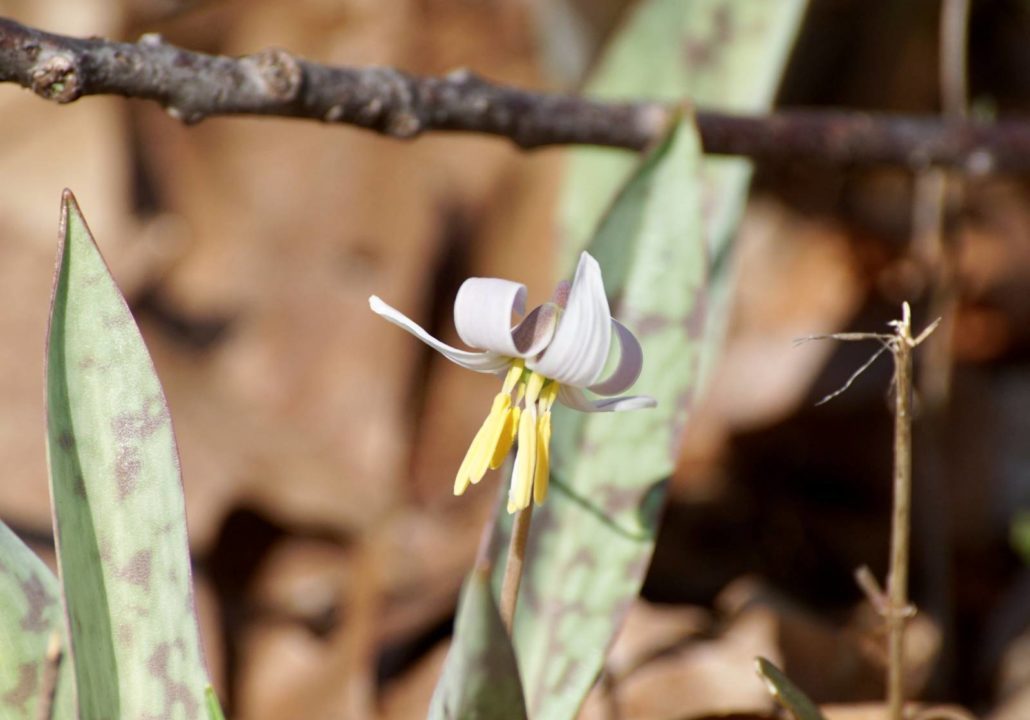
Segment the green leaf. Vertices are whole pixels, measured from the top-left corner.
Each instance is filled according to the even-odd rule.
[[[208,685],[205,689],[205,693],[206,707],[208,716],[208,720],[226,720],[217,696],[212,686]]]
[[[805,11],[808,0],[643,0],[636,7],[605,53],[587,88],[588,95],[615,100],[651,99],[669,102],[688,101],[700,109],[742,113],[761,113],[770,108]],[[706,157],[700,168],[704,234],[712,262],[707,303],[709,319],[701,376],[707,376],[722,344],[732,285],[729,254],[746,199],[753,166],[745,158],[713,157]],[[634,155],[616,149],[578,148],[571,155],[563,196],[559,207],[558,228],[563,241],[565,265],[571,267],[579,250],[585,246],[612,198],[636,165]]]
[[[430,707],[429,720],[524,720],[527,716],[514,652],[495,603],[487,573],[473,571],[468,579],[455,624],[455,640],[449,652]]]
[[[54,691],[50,717],[58,720],[74,718],[74,685],[69,663],[62,661],[60,653],[47,659],[54,643],[59,652],[64,643],[64,620],[60,601],[58,581],[40,559],[4,524],[0,522],[0,650],[0,717],[11,720],[36,720],[40,715],[41,703],[52,702],[44,697],[50,685]]]
[[[701,109],[755,114],[769,109],[804,13],[807,0],[645,0],[639,3],[611,43],[586,89],[587,95],[615,100],[689,101]],[[564,243],[566,266],[571,266],[580,249],[585,247],[603,213],[636,164],[636,158],[628,152],[599,148],[579,148],[572,153],[559,214],[559,228]],[[702,163],[705,234],[712,256],[717,258],[733,234],[742,208],[751,171],[750,162],[739,158],[712,158]]]
[[[791,682],[781,670],[765,658],[758,657],[755,662],[756,672],[765,683],[772,697],[797,720],[825,720],[824,716],[815,704],[798,688]]]
[[[130,312],[110,274],[70,192],[63,196],[59,257],[56,271],[47,352],[47,443],[58,554],[82,718],[199,718],[204,711],[207,677],[203,664],[194,606],[179,463],[167,404],[154,367]]]
[[[531,717],[540,720],[572,719],[599,673],[608,648],[625,613],[637,593],[651,555],[667,477],[671,474],[680,436],[695,391],[704,311],[705,248],[701,236],[697,173],[701,150],[694,126],[687,118],[644,160],[609,212],[589,249],[604,267],[606,289],[615,299],[616,314],[639,336],[644,353],[644,369],[634,389],[657,398],[658,408],[633,412],[584,414],[556,406],[553,422],[551,496],[534,514],[527,567],[515,623],[515,645]],[[506,539],[498,537],[493,547],[506,548]]]

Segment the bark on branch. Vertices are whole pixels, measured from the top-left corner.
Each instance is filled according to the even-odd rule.
[[[209,55],[172,46],[155,35],[145,35],[136,43],[119,43],[97,38],[83,39],[51,34],[0,17],[0,82],[13,82],[62,104],[89,95],[111,94],[156,101],[186,124],[221,115],[258,115],[301,118],[358,126],[397,138],[411,138],[428,131],[461,131],[503,136],[525,149],[567,144],[584,144],[640,150],[661,135],[674,109],[657,102],[605,102],[572,95],[533,92],[489,82],[464,69],[439,77],[421,77],[384,67],[354,68],[322,65],[297,58],[284,50],[272,49],[239,58]],[[831,111],[781,111],[765,116],[739,116],[697,109],[697,119],[705,152],[777,161],[805,161],[836,165],[889,164],[917,168],[933,165],[953,166],[976,174],[1030,171],[1030,122],[975,123],[928,116],[907,116]]]

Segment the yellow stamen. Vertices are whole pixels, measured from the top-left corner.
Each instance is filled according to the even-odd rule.
[[[524,369],[524,361],[517,360],[513,362],[511,367],[506,375],[502,388],[502,392],[510,394],[521,377]]]
[[[497,469],[503,464],[517,436],[521,409],[519,405],[523,398],[526,387],[525,382],[520,382],[514,389],[515,395],[511,407],[506,418],[504,427],[490,463],[490,469]]]
[[[531,404],[536,404],[542,389],[546,381],[546,377],[532,371],[526,384],[525,406],[528,408]]]
[[[526,383],[522,382],[515,389],[515,395],[513,401],[513,405],[517,406],[521,406],[523,400],[525,395],[526,387]]]
[[[549,413],[557,397],[560,386],[559,382],[549,381],[540,393],[540,399],[538,405],[540,409],[541,413]]]
[[[525,384],[524,410],[520,414],[518,425],[518,439],[519,445],[512,474],[512,479],[507,512],[511,513],[528,507],[533,497],[533,489],[536,478],[538,449],[537,410],[537,402],[546,380],[543,376],[532,372]]]
[[[489,414],[475,436],[459,468],[454,485],[454,493],[461,496],[470,484],[478,483],[489,468],[497,468],[503,463],[517,437],[519,446],[514,465],[508,503],[509,514],[524,509],[532,502],[542,503],[546,497],[549,483],[549,444],[551,433],[550,411],[557,395],[559,385],[534,372],[525,373],[523,361],[515,361],[507,373],[500,393],[495,397]]]
[[[456,475],[454,486],[454,495],[462,495],[470,484],[476,484],[481,480],[497,455],[500,447],[506,445],[505,451],[501,455],[502,462],[511,445],[513,432],[510,425],[512,418],[512,391],[522,378],[524,363],[520,360],[513,363],[506,376],[500,393],[495,397],[490,411],[486,419],[474,437]]]
[[[529,402],[520,416],[518,438],[519,444],[512,475],[512,480],[507,509],[510,514],[528,507],[531,500],[537,451],[536,412],[535,404]]]
[[[559,388],[559,382],[549,381],[542,390],[538,404],[540,415],[537,426],[538,441],[537,460],[534,482],[534,503],[541,504],[546,500],[549,484],[549,444],[551,436],[551,409],[556,399]]]
[[[520,408],[516,407],[512,407],[507,412],[499,440],[495,448],[489,465],[490,469],[498,469],[503,463],[511,449],[517,433]]]
[[[549,483],[549,445],[551,434],[551,414],[549,410],[541,415],[537,424],[538,445],[537,450],[537,462],[534,481],[534,502],[539,505],[545,501],[547,495]]]
[[[508,394],[500,393],[494,399],[491,411],[472,441],[455,479],[454,491],[456,495],[462,494],[470,484],[478,483],[485,474],[497,444],[501,437],[512,400]]]

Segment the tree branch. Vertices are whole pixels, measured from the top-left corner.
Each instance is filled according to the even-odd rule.
[[[97,38],[81,39],[46,33],[0,17],[0,82],[14,82],[60,104],[85,96],[110,94],[159,102],[173,116],[189,124],[218,115],[258,115],[301,118],[358,126],[396,138],[412,138],[429,131],[462,131],[505,136],[524,149],[567,144],[583,144],[641,150],[662,134],[675,107],[657,102],[606,102],[570,95],[537,92],[491,83],[463,69],[441,77],[420,77],[385,67],[355,68],[327,66],[300,59],[283,50],[271,49],[237,59],[175,48],[156,35],[145,35],[136,43],[119,43]],[[1030,172],[1030,122],[974,123],[959,119],[830,111],[781,111],[765,116],[732,115],[698,109],[697,120],[705,152],[775,161],[804,161],[835,165],[884,164],[920,168],[935,164],[956,167],[972,173]]]

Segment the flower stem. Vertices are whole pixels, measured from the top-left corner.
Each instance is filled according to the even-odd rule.
[[[533,509],[532,501],[528,506],[515,514],[506,563],[500,598],[500,612],[502,620],[511,636],[512,632],[517,601],[525,558]]]
[[[893,513],[892,517],[890,566],[887,585],[887,610],[886,617],[888,632],[887,685],[888,719],[902,720],[904,703],[904,681],[903,672],[904,630],[910,610],[907,597],[910,545],[910,530],[912,467],[911,423],[912,351],[916,343],[912,338],[909,312],[906,304],[902,321],[896,324],[896,341],[892,346],[895,363],[895,409]]]

